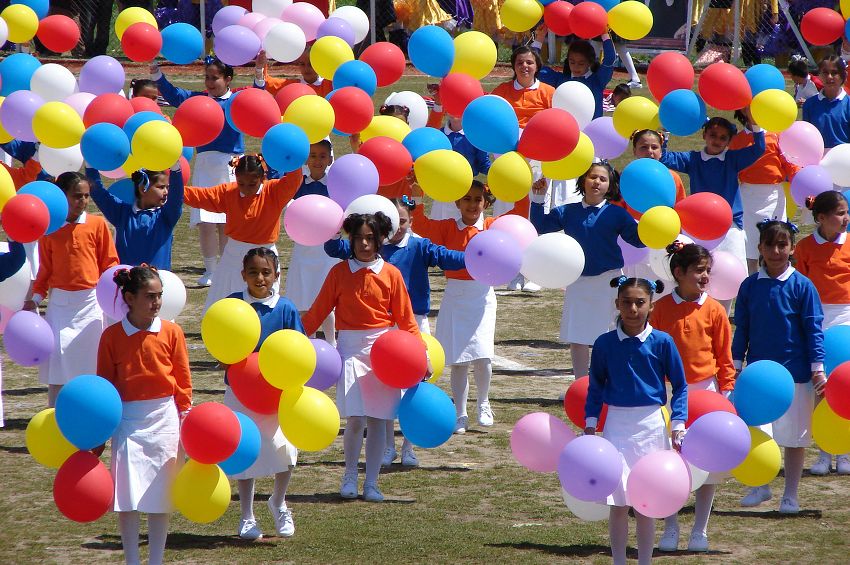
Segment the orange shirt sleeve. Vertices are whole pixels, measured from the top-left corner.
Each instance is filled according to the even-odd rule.
[[[289,79],[274,77],[270,75],[267,66],[264,70],[265,90],[274,96],[283,88],[294,81]]]
[[[9,174],[12,179],[15,189],[18,190],[28,183],[36,180],[38,175],[41,171],[42,167],[40,163],[34,159],[30,159],[25,163],[23,167],[11,167],[2,162],[2,164]]]
[[[235,183],[227,183],[209,187],[202,187],[188,186],[184,187],[184,203],[189,206],[206,210],[211,212],[222,213],[226,212],[225,194],[229,189],[238,190]]]
[[[108,327],[101,336],[97,353],[97,375],[105,379],[114,385],[116,381],[115,364],[112,353],[111,340],[110,336],[113,333]]]
[[[281,209],[293,198],[300,187],[303,180],[303,175],[300,168],[298,170],[286,173],[281,179],[273,179],[266,181],[266,185],[271,192],[275,205]]]
[[[184,334],[181,328],[176,324],[169,324],[169,327],[174,327],[172,342],[172,359],[173,375],[175,382],[175,389],[174,398],[179,411],[185,411],[190,409],[192,405],[192,386],[187,347]]]
[[[809,241],[813,236],[810,235],[802,240],[796,247],[794,255],[795,261],[794,268],[809,279],[810,277],[809,255],[808,251]]]
[[[517,215],[528,219],[530,212],[530,199],[528,195],[519,200],[514,203],[514,207],[501,215]]]
[[[119,259],[114,241],[107,225],[105,221],[100,221],[98,229],[97,254],[99,273],[101,274],[111,267],[119,264]]]
[[[734,390],[736,371],[733,364],[731,349],[732,332],[729,320],[722,308],[716,306],[713,311],[712,330],[712,343],[714,356],[717,367],[717,379],[720,391]]]
[[[441,222],[427,217],[425,213],[423,204],[418,204],[413,211],[413,231],[422,237],[430,239],[435,243],[440,245],[444,245],[444,238],[442,235]]]
[[[437,129],[441,129],[443,122],[444,112],[432,110],[429,115],[426,125],[427,127],[431,127]]]
[[[41,296],[46,297],[49,289],[48,284],[53,271],[53,257],[51,240],[46,237],[41,237],[38,243],[39,266],[35,282],[33,288],[33,293]]]
[[[317,331],[321,324],[327,317],[333,309],[337,301],[337,291],[340,268],[349,268],[347,262],[343,262],[331,269],[320,290],[314,302],[307,312],[302,318],[302,324],[304,327],[306,335],[311,335]]]
[[[679,202],[687,196],[684,185],[680,176],[678,173],[672,170],[669,170],[674,180],[674,183],[676,187],[676,202]]]

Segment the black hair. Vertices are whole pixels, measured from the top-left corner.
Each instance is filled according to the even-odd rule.
[[[818,67],[818,72],[822,71],[824,66],[828,64],[831,65],[835,65],[839,70],[842,82],[846,82],[847,76],[847,70],[846,63],[840,56],[836,55],[832,55],[825,57],[819,62]]]
[[[659,142],[663,144],[664,139],[662,134],[658,131],[653,129],[640,129],[642,130],[637,130],[633,133],[631,138],[633,149],[636,148],[638,141],[639,143],[640,138],[647,134],[652,135],[658,138]]]
[[[743,127],[747,127],[749,121],[746,116],[741,109],[735,110],[733,115],[735,120],[737,120]]]
[[[146,192],[159,176],[167,176],[167,171],[151,171],[144,169],[140,169],[132,173],[131,177],[134,187],[135,198],[138,200],[141,199],[142,194]]]
[[[616,85],[612,91],[612,98],[616,96],[616,97],[627,98],[632,95],[631,88],[627,83],[623,83]]]
[[[788,238],[792,246],[795,242],[795,234],[799,231],[794,225],[786,221],[774,220],[765,220],[758,223],[757,227],[759,231],[759,244],[772,245],[781,234],[785,234]]]
[[[356,259],[355,252],[355,244],[354,240],[358,231],[365,225],[366,225],[372,230],[375,248],[379,255],[383,243],[389,236],[392,230],[392,223],[389,217],[382,212],[378,211],[373,214],[350,214],[344,221],[342,227],[345,232],[349,234],[349,240],[351,248],[351,257]]]
[[[594,167],[602,167],[607,170],[609,178],[609,185],[608,190],[605,195],[605,199],[611,201],[616,202],[621,200],[621,196],[619,184],[620,175],[614,167],[608,162],[604,160],[603,161],[592,163],[590,166],[577,180],[576,192],[584,196],[585,192],[584,185],[587,176]]]
[[[379,114],[387,116],[394,116],[396,117],[401,116],[406,123],[409,119],[410,109],[406,106],[395,104],[383,104],[379,109]]]
[[[805,58],[801,58],[797,59],[792,58],[788,65],[788,71],[790,75],[802,78],[808,77],[809,73],[809,69],[808,62]]]
[[[124,268],[116,270],[113,276],[113,280],[117,286],[121,293],[122,297],[128,292],[135,295],[148,281],[156,279],[161,281],[158,272],[156,268],[145,264],[133,267],[129,269]]]
[[[247,266],[250,259],[257,257],[267,260],[271,262],[275,272],[279,272],[279,259],[276,253],[270,249],[265,247],[257,247],[249,250],[243,258],[243,270],[247,269]]]
[[[817,221],[818,216],[822,214],[827,214],[831,213],[837,209],[840,203],[847,203],[847,199],[842,192],[834,190],[828,190],[814,197],[810,196],[806,198],[805,205],[812,213],[813,218]]]
[[[620,296],[625,289],[637,287],[643,289],[651,298],[654,293],[662,293],[665,287],[664,283],[660,280],[652,281],[642,278],[630,278],[622,275],[618,277],[612,278],[609,284],[613,288],[617,288],[617,295]]]
[[[60,189],[63,193],[67,194],[71,190],[83,182],[89,183],[86,177],[80,173],[76,172],[65,172],[56,177],[54,182]]]
[[[234,169],[234,173],[237,175],[244,174],[250,174],[257,175],[261,177],[265,177],[265,162],[261,154],[252,155],[250,154],[246,154],[231,160],[231,165]]]
[[[537,79],[539,74],[542,69],[543,65],[542,59],[537,51],[526,45],[515,48],[512,52],[510,62],[512,71],[515,67],[516,60],[520,55],[527,54],[531,54],[535,61],[537,68],[533,77]],[[517,76],[514,69],[513,79],[516,80]]]
[[[585,57],[589,63],[591,72],[596,72],[600,66],[597,54],[590,42],[585,40],[576,40],[569,44],[566,58],[564,62],[564,73],[566,76],[569,72],[569,56],[574,53]]]
[[[153,88],[158,90],[158,86],[156,82],[152,80],[148,79],[140,78],[135,78],[131,80],[129,87],[132,95],[132,96],[136,97],[140,91],[146,88]]]
[[[411,212],[416,208],[416,203],[411,198],[405,195],[400,198],[393,198],[389,200],[399,208],[403,208]]]
[[[316,145],[324,148],[328,150],[329,153],[332,152],[332,144],[330,140],[326,139],[322,139],[317,142],[312,144],[311,143],[311,147]]]
[[[492,193],[487,185],[482,182],[477,180],[473,180],[470,189],[478,189],[482,191],[484,199],[488,207],[497,201],[495,197]]]
[[[736,135],[737,131],[737,127],[732,122],[725,118],[717,116],[715,116],[705,122],[702,128],[704,133],[713,127],[720,127],[725,129],[728,131],[730,139]]]
[[[677,240],[666,247],[671,273],[675,276],[675,269],[678,268],[685,272],[693,265],[698,265],[702,260],[707,260],[710,266],[712,261],[712,257],[709,251],[704,247],[700,245],[691,243],[687,244]]]
[[[226,78],[234,78],[234,71],[233,67],[223,62],[216,57],[207,57],[205,60],[205,68],[213,68],[217,70]]]

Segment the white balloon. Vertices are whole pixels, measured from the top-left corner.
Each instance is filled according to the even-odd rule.
[[[567,507],[574,515],[582,520],[591,522],[604,520],[609,518],[610,508],[607,504],[600,502],[589,502],[580,500],[572,496],[565,490],[561,488],[562,497],[564,502]]]
[[[593,119],[595,111],[595,99],[592,92],[585,84],[575,81],[570,81],[562,84],[556,88],[553,98],[552,106],[567,111],[575,118],[579,125],[579,129],[583,130]]]
[[[158,273],[162,283],[163,289],[162,302],[159,315],[160,318],[168,320],[174,320],[182,311],[185,306],[187,295],[185,287],[181,279],[175,274],[166,270],[159,270]]]
[[[825,168],[831,173],[833,184],[844,187],[850,186],[850,144],[845,143],[833,147],[824,157],[819,164]]]
[[[356,213],[361,214],[373,214],[379,211],[388,216],[391,220],[392,226],[390,237],[399,229],[399,216],[397,207],[392,201],[382,196],[375,194],[371,194],[358,197],[348,205],[344,213],[344,218]]]
[[[262,14],[268,17],[279,18],[282,14],[284,9],[288,6],[292,4],[292,0],[253,0],[252,7],[252,11]]]
[[[343,6],[333,11],[329,17],[335,17],[343,19],[348,22],[354,31],[355,39],[355,43],[359,43],[365,39],[369,32],[369,23],[368,16],[360,9],[355,6]]]
[[[43,65],[36,69],[31,78],[31,90],[43,98],[45,102],[52,101],[61,101],[78,91],[78,85],[75,76],[66,68],[57,64],[49,63]]]
[[[304,51],[306,44],[306,37],[303,31],[296,24],[289,22],[281,22],[269,30],[263,41],[263,45],[269,58],[285,63],[291,62],[299,58]]]
[[[576,281],[583,271],[585,263],[585,258],[583,250],[576,240],[562,232],[541,235],[529,244],[524,251],[521,272],[525,277],[546,288],[563,288]]]
[[[649,266],[658,278],[665,282],[666,287],[675,284],[673,276],[670,267],[669,257],[666,249],[649,249]],[[675,239],[685,244],[695,243],[694,240],[685,234],[681,234]]]
[[[79,171],[82,166],[84,161],[79,144],[66,148],[58,149],[49,147],[43,144],[38,148],[38,159],[41,164],[43,169],[49,174],[55,177],[65,172],[74,172]]]
[[[690,473],[691,481],[691,492],[695,491],[705,484],[709,477],[709,472],[698,468],[686,461]]]
[[[385,104],[390,105],[398,105],[407,107],[409,111],[408,120],[408,124],[411,130],[421,128],[426,126],[428,118],[428,110],[427,105],[421,95],[410,91],[393,92],[385,99]]]
[[[8,26],[5,20],[0,19],[0,42],[5,43],[8,39]]]
[[[31,282],[31,267],[29,261],[25,259],[25,262],[19,270],[11,276],[0,282],[0,306],[8,308],[14,311],[18,311],[22,308],[28,292]],[[7,242],[0,242],[0,251],[5,252],[9,251]]]

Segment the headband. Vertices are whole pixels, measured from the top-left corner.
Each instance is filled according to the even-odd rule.
[[[757,223],[757,228],[760,233],[764,231],[770,225],[774,223],[783,225],[793,234],[799,234],[799,228],[794,224],[788,221],[783,221],[776,219],[765,218]]]
[[[139,188],[141,188],[143,193],[145,193],[149,190],[150,186],[150,178],[145,169],[139,169],[138,171],[140,175],[140,179]]]
[[[650,288],[651,292],[655,293],[657,289],[657,286],[655,282],[647,279],[637,278],[633,279],[639,281],[644,281]],[[620,275],[617,279],[617,287],[620,287],[631,279],[624,275]]]

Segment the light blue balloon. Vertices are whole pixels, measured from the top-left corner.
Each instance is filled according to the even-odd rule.
[[[673,207],[675,203],[676,191],[675,183],[672,176],[666,166],[651,158],[640,158],[630,163],[624,168],[620,178],[620,187],[622,196],[626,203],[637,211],[643,213],[655,206],[664,206]]]
[[[620,3],[619,0],[592,0],[596,3],[600,5],[604,8],[606,12],[608,12]]]
[[[11,5],[21,4],[27,6],[32,9],[40,20],[48,16],[50,4],[48,0],[12,0]]]
[[[475,147],[487,152],[501,154],[516,150],[519,137],[519,127],[517,118],[513,108],[505,99],[494,95],[486,95],[475,99],[464,110],[462,118],[462,127],[466,136]]]
[[[785,90],[785,80],[780,70],[774,66],[767,64],[757,64],[750,68],[745,72],[745,76],[750,86],[753,97],[764,90],[773,89]]]
[[[409,59],[416,69],[425,74],[437,77],[445,77],[450,71],[454,61],[455,53],[454,44],[451,36],[444,28],[434,25],[429,25],[420,28],[413,32],[408,43],[408,51]]]
[[[239,443],[235,452],[229,457],[218,465],[224,471],[226,475],[234,475],[243,472],[252,466],[258,457],[260,452],[261,444],[261,435],[256,423],[246,415],[237,411],[233,411],[239,421],[241,429],[241,434]]]
[[[236,98],[242,91],[236,91],[226,100],[222,107],[223,109],[227,125],[238,132],[239,130],[234,123],[232,119],[231,111],[231,107]]]
[[[135,194],[135,186],[131,178],[124,178],[113,183],[108,189],[111,194],[123,202],[130,205],[134,204],[136,199]]]
[[[79,375],[63,386],[56,400],[55,413],[58,426],[63,436],[79,450],[90,450],[103,444],[111,437],[121,420],[123,407],[119,393],[109,381],[96,375]]]
[[[199,30],[192,25],[185,23],[174,23],[164,28],[161,32],[162,42],[161,53],[164,58],[176,64],[188,64],[200,58],[203,53],[204,47],[203,39]]]
[[[749,364],[743,369],[736,380],[735,387],[734,405],[738,415],[748,426],[759,426],[775,421],[783,415],[791,405],[795,390],[795,383],[790,373],[784,366],[777,362],[769,360],[761,360]]]
[[[662,125],[674,135],[681,136],[688,136],[700,130],[705,122],[706,118],[706,107],[701,98],[691,90],[679,89],[669,92],[661,101],[659,107],[659,119]]]
[[[830,328],[824,331],[824,341],[823,345],[825,353],[824,366],[827,376],[839,365],[850,360],[850,326],[838,325]]]
[[[398,409],[398,416],[401,429],[405,437],[415,445],[425,448],[432,448],[443,444],[453,435],[456,418],[455,408],[451,399],[438,387],[430,383],[423,382],[405,391]]]
[[[83,134],[80,145],[82,155],[91,167],[103,171],[111,171],[119,168],[125,163],[131,152],[131,145],[125,130],[112,123],[105,122],[91,125]]]
[[[7,96],[13,92],[21,90],[30,90],[30,81],[33,74],[42,64],[37,59],[28,53],[15,53],[0,61],[0,77],[2,77],[2,88],[0,88],[0,96]]]
[[[452,150],[453,148],[449,139],[441,130],[429,127],[422,127],[411,131],[401,142],[408,150],[414,162],[420,156],[433,150],[442,149]]]
[[[68,200],[64,193],[53,183],[41,180],[37,180],[26,184],[19,190],[18,194],[30,194],[35,196],[44,202],[48,210],[50,219],[46,234],[50,234],[61,228],[65,223],[68,213]]]
[[[338,67],[333,76],[333,85],[335,90],[347,86],[351,86],[359,88],[371,96],[375,94],[377,87],[377,79],[374,70],[367,64],[362,61],[356,60],[352,60],[344,63]]]
[[[262,140],[262,154],[271,167],[283,173],[297,170],[304,164],[309,156],[310,148],[309,140],[303,130],[294,124],[282,123],[274,126],[268,130]]]
[[[127,139],[131,141],[137,129],[144,124],[151,121],[167,121],[164,115],[157,112],[149,111],[144,111],[133,114],[126,122],[123,127],[123,131],[126,135]],[[111,169],[103,169],[107,171]]]
[[[182,154],[182,155],[187,161],[191,162],[191,161],[195,154],[195,149],[192,147],[183,147]]]

